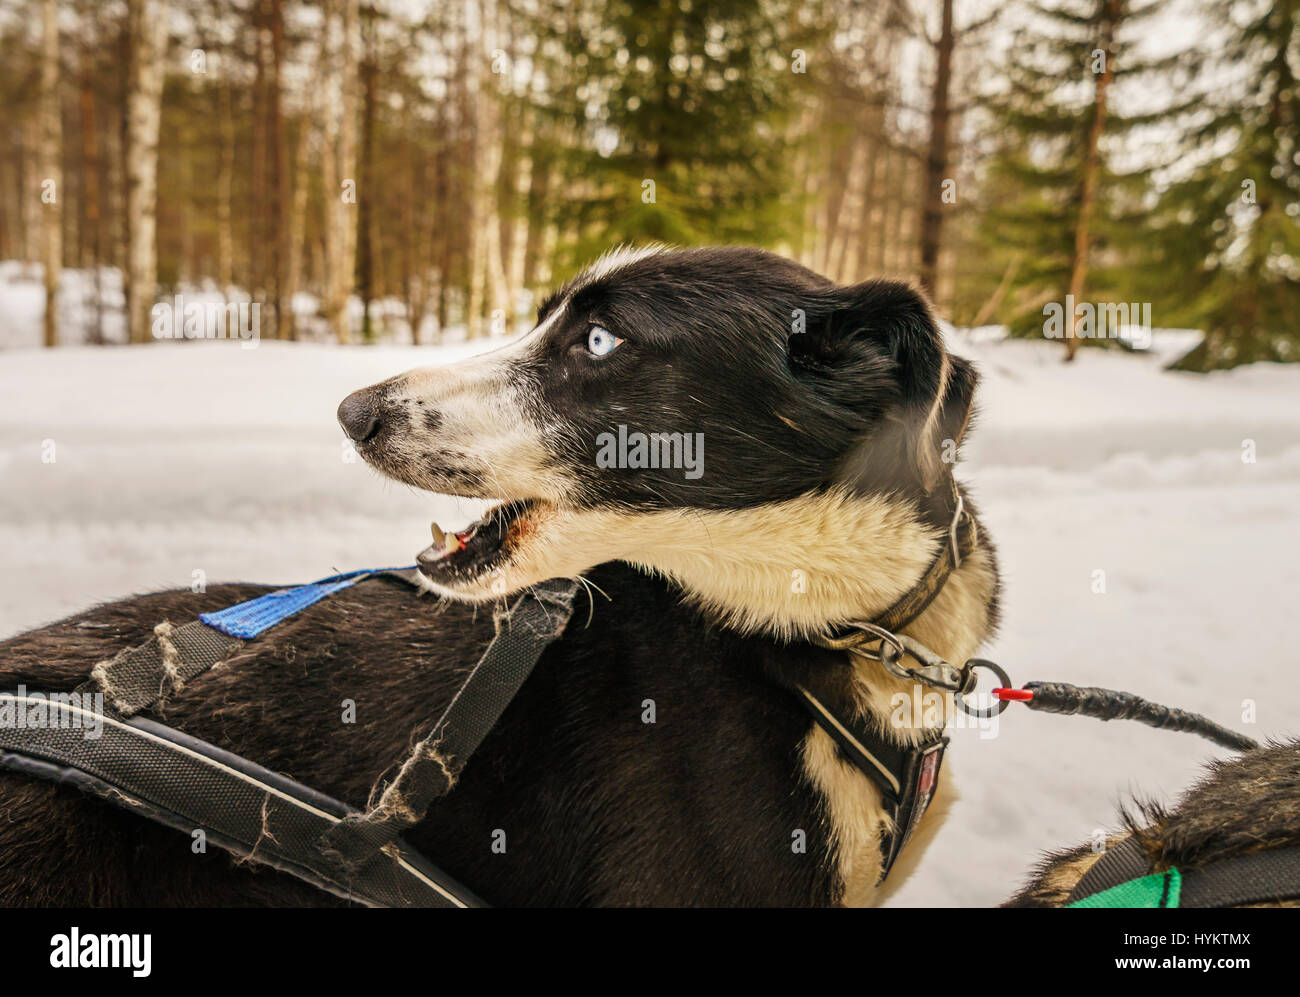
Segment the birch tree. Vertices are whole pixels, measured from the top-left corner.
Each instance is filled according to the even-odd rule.
[[[156,295],[157,277],[156,242],[157,176],[158,149],[167,29],[168,4],[163,0],[127,0],[127,28],[130,56],[126,102],[127,148],[126,152],[127,192],[127,265],[126,296],[129,340],[134,344],[149,341],[150,313]]]
[[[358,0],[329,0],[326,10],[326,32],[330,68],[324,89],[324,165],[326,280],[324,313],[340,344],[351,340],[348,303],[354,280],[356,245],[356,197],[370,194],[356,191],[356,119],[358,92],[359,32]]]
[[[58,322],[59,290],[62,250],[62,202],[63,198],[61,160],[62,136],[59,84],[59,32],[56,0],[42,0],[41,96],[40,109],[42,124],[40,132],[40,155],[42,163],[41,196],[43,211],[41,217],[41,252],[44,271],[45,306],[44,323],[44,346],[49,347],[57,346],[59,337]]]

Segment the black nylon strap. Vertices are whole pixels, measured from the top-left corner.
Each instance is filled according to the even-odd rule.
[[[1254,903],[1264,903],[1300,897],[1300,846],[1288,846],[1224,858],[1202,867],[1179,871],[1181,886],[1178,907],[1183,908],[1228,908]],[[1081,878],[1065,902],[1072,903],[1152,873],[1153,869],[1146,853],[1135,836],[1130,836],[1106,852]]]
[[[458,907],[483,906],[474,894],[398,840],[375,852],[351,874],[341,875],[335,864],[316,847],[322,833],[355,812],[345,804],[212,745],[141,717],[123,720],[104,714],[97,737],[87,708],[34,695],[14,696],[12,708],[43,711],[44,723],[20,728],[0,725],[0,768],[71,786],[189,835],[201,829],[208,844],[288,873],[334,895],[372,907]]]
[[[78,686],[75,691],[83,695],[103,694],[105,703],[120,717],[130,717],[182,688],[185,682],[204,672],[242,646],[243,641],[225,634],[197,620],[179,627],[173,627],[165,621],[155,627],[154,636],[144,643],[121,651],[113,658],[96,665],[87,681]]]
[[[451,790],[465,765],[527,679],[546,648],[561,636],[571,617],[578,583],[571,579],[551,579],[523,594],[508,611],[495,614],[496,636],[429,734],[417,743],[392,782],[385,789],[378,803],[363,815],[355,815],[327,830],[322,844],[348,869],[421,820],[431,804]]]
[[[1223,908],[1255,903],[1264,903],[1300,897],[1300,846],[1294,845],[1235,856],[1195,869],[1180,872],[1182,881],[1179,907]]]
[[[103,694],[106,705],[118,716],[129,717],[181,690],[185,683],[231,655],[243,645],[244,640],[226,634],[196,619],[180,627],[174,627],[165,620],[154,628],[154,636],[144,643],[124,650],[95,666],[89,679],[74,690],[81,695]],[[394,577],[418,589],[421,585],[416,568],[379,571],[369,577]]]
[[[1137,839],[1131,835],[1120,842],[1107,849],[1076,884],[1065,903],[1072,903],[1126,882],[1148,875],[1151,870],[1148,858]]]
[[[881,736],[868,726],[837,714],[806,688],[798,687],[795,691],[814,720],[832,739],[846,758],[876,784],[882,795],[882,803],[893,824],[893,830],[885,832],[882,842],[882,866],[878,883],[884,882],[911,835],[926,811],[935,791],[943,754],[949,739],[936,729],[923,743],[911,746],[895,743]]]

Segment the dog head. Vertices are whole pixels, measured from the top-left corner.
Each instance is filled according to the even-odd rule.
[[[544,302],[535,329],[509,345],[454,365],[420,368],[347,396],[338,418],[364,460],[388,476],[437,493],[503,500],[483,520],[421,556],[420,568],[437,589],[454,597],[485,600],[555,576],[575,575],[607,560],[624,560],[678,576],[671,549],[707,543],[719,562],[780,552],[827,503],[843,509],[864,498],[920,502],[942,479],[945,452],[961,441],[976,379],[968,363],[948,355],[925,300],[905,284],[878,281],[843,288],[788,260],[754,249],[654,249],[608,255]],[[805,510],[783,528],[781,510]]]

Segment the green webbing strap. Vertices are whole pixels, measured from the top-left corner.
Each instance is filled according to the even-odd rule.
[[[1091,895],[1065,906],[1084,908],[1175,908],[1180,906],[1181,876],[1177,868],[1161,873],[1155,873],[1132,880]]]
[[[1300,844],[1230,856],[1196,868],[1151,873],[1151,863],[1135,837],[1131,836],[1112,848],[1086,872],[1068,898],[1066,907],[1195,908],[1224,908],[1300,898]]]

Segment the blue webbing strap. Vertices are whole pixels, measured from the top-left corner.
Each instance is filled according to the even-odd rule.
[[[405,569],[370,569],[330,577],[304,586],[280,590],[200,618],[182,627],[160,624],[151,640],[100,665],[77,691],[102,691],[116,712],[103,716],[104,736],[87,742],[74,728],[38,727],[10,733],[0,728],[0,767],[79,787],[162,824],[187,831],[205,826],[213,843],[249,860],[265,863],[341,897],[376,906],[480,906],[483,902],[404,843],[400,834],[421,819],[427,806],[450,789],[466,761],[494,726],[545,650],[562,635],[571,615],[578,581],[558,578],[530,587],[509,610],[495,613],[496,635],[429,735],[418,743],[374,808],[364,813],[183,733],[129,714],[154,702],[283,619],[337,591],[378,574],[410,575]]]
[[[79,693],[103,693],[106,705],[122,718],[130,717],[179,690],[187,683],[234,653],[245,640],[257,637],[276,624],[332,594],[376,575],[389,574],[409,580],[415,569],[367,569],[336,575],[305,585],[277,590],[216,612],[202,614],[198,619],[178,627],[164,621],[155,626],[153,637],[142,644],[121,651],[113,659],[96,664],[89,679],[76,689]]]
[[[276,624],[332,594],[376,574],[410,571],[414,566],[399,568],[365,569],[332,576],[300,586],[278,590],[218,611],[200,614],[198,619],[209,626],[229,636],[244,639],[255,638]]]

